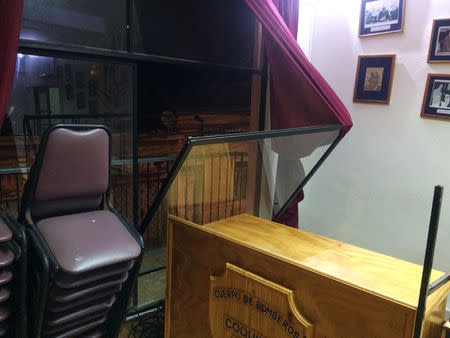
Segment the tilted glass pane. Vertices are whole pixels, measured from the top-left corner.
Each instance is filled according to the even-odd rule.
[[[169,213],[199,224],[210,223],[225,218],[244,213],[250,214],[272,220],[293,194],[339,134],[339,130],[329,131],[286,136],[234,142],[224,142],[213,144],[194,144],[171,186],[165,202]]]
[[[326,131],[311,133],[304,130],[289,136],[270,137],[261,132],[259,137],[247,138],[245,133],[236,134],[241,140],[224,142],[220,135],[195,138],[188,153],[174,176],[166,175],[173,180],[165,197],[154,214],[144,236],[147,248],[146,256],[140,273],[146,273],[139,278],[138,306],[150,306],[164,300],[165,280],[166,272],[165,261],[168,214],[175,215],[198,224],[205,224],[236,215],[246,213],[270,219],[277,213],[319,161],[326,151],[338,137],[340,129],[336,127]],[[205,144],[201,141],[208,138],[210,143]]]

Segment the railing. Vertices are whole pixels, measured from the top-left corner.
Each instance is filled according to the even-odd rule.
[[[169,208],[169,213],[178,216],[182,217],[198,224],[210,223],[225,218],[242,213],[245,208],[246,189],[247,179],[247,166],[248,164],[247,153],[243,151],[227,153],[216,153],[212,154],[191,156],[185,163],[177,175],[176,181],[172,182],[172,188],[168,195],[170,203]]]
[[[29,168],[12,168],[10,169],[0,169],[0,204],[1,208],[12,216],[17,217],[20,206],[20,202],[22,197],[23,187],[25,182],[28,175]]]
[[[133,209],[132,206],[133,186],[132,173],[132,160],[117,160],[112,162],[111,171],[111,188],[110,192],[112,201],[114,205],[121,213],[125,215],[131,220],[133,219],[132,214]],[[24,185],[28,177],[30,167],[25,167],[21,168],[10,168],[0,169],[0,204],[2,209],[14,217],[17,217],[20,208],[20,204],[22,197]]]
[[[24,141],[24,146],[26,163],[30,164],[34,161],[34,157],[37,152],[40,140],[40,136],[50,125],[58,123],[81,124],[102,124],[107,126],[112,132],[112,144],[113,158],[122,158],[131,156],[132,152],[132,142],[131,138],[132,130],[132,118],[130,114],[120,114],[104,113],[102,114],[57,114],[35,115],[25,115],[22,124]]]
[[[166,238],[166,219],[168,211],[176,215],[186,217],[199,223],[209,222],[241,212],[245,204],[245,189],[247,178],[247,153],[240,152],[229,154],[216,154],[212,157],[191,163],[186,163],[185,169],[181,173],[174,191],[178,195],[176,204],[166,205],[164,202],[144,236],[147,248],[152,248],[164,246]],[[139,222],[143,217],[166,178],[175,160],[175,157],[161,157],[159,158],[142,158],[138,160],[138,170],[139,178],[138,182]],[[133,180],[132,159],[111,161],[111,185],[110,194],[112,203],[117,210],[132,220],[133,204]],[[13,216],[17,217],[24,187],[30,167],[18,168],[0,169],[0,203],[3,209]],[[207,196],[198,182],[213,180],[218,183],[217,189],[209,189]],[[229,163],[232,169],[232,173],[225,173],[224,166],[225,162]]]

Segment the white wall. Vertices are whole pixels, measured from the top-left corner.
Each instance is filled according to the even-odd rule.
[[[405,32],[358,38],[358,28],[360,0],[299,0],[313,4],[313,20],[305,20],[305,28],[300,21],[299,30],[311,30],[310,50],[306,52],[315,66],[335,90],[351,113],[354,123],[353,128],[307,186],[305,190],[305,199],[300,205],[300,226],[308,230],[397,257],[422,264],[423,260],[434,185],[441,184],[445,186],[434,268],[450,271],[450,121],[424,119],[419,116],[428,72],[450,74],[450,64],[428,64],[426,60],[433,18],[450,18],[450,0],[406,0]],[[397,54],[390,105],[352,103],[357,60],[359,54],[392,54]]]

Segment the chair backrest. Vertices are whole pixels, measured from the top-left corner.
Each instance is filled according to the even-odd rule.
[[[74,126],[57,125],[51,128],[48,133],[44,134],[37,159],[33,169],[37,172],[31,173],[30,197],[28,201],[32,204],[29,208],[32,219],[38,219],[84,211],[95,210],[101,205],[103,194],[107,192],[109,181],[109,163],[110,159],[109,148],[110,137],[106,129],[99,126],[87,129],[81,129]]]

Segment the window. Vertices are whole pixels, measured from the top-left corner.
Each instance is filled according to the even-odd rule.
[[[256,28],[257,22],[253,14],[242,0],[198,0],[194,2],[182,0],[158,1],[133,0],[131,11],[132,16],[131,31],[131,44],[133,51],[185,59],[237,66],[252,67],[253,63],[253,52]]]
[[[24,0],[23,18],[20,38],[30,40],[86,46],[116,50],[126,50],[126,0],[79,0],[75,1],[69,0]]]
[[[2,154],[0,161],[0,202],[12,214],[16,214],[29,166],[34,162],[42,133],[49,125],[57,123],[74,123],[103,124],[109,127],[112,133],[111,199],[118,210],[132,219],[132,125],[133,102],[132,97],[132,77],[133,67],[127,64],[65,59],[61,58],[18,54],[16,66],[16,74],[6,116],[0,135]]]

